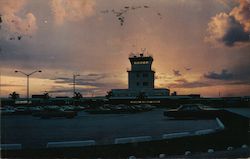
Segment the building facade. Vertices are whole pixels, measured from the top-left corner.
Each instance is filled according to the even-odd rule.
[[[127,71],[128,73],[128,89],[112,89],[111,91],[111,95],[110,99],[126,99],[148,98],[152,98],[161,96],[161,97],[165,96],[169,96],[169,89],[163,88],[155,88],[154,84],[155,80],[155,71],[152,70],[153,57],[151,56],[144,56],[143,54],[139,54],[137,57],[136,55],[129,57],[129,58],[131,65],[131,69]]]
[[[139,90],[148,89],[154,89],[154,76],[155,72],[152,70],[152,66],[153,58],[150,56],[146,57],[142,55],[144,54],[140,54],[139,58],[138,56],[129,57],[129,58],[131,65],[131,70],[127,71],[128,73],[128,88],[131,89]]]

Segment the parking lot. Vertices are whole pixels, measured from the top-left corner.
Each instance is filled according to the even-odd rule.
[[[1,143],[10,144],[21,144],[25,148],[34,148],[45,147],[48,142],[63,141],[72,141],[95,140],[97,144],[112,144],[116,138],[143,136],[150,136],[155,140],[161,139],[162,135],[168,133],[202,130],[203,129],[210,129],[218,127],[216,120],[177,120],[169,119],[163,116],[164,109],[155,109],[155,110],[148,112],[133,114],[100,114],[98,115],[88,114],[84,112],[79,112],[77,117],[70,119],[60,118],[46,119],[42,119],[28,115],[4,116],[1,117]]]

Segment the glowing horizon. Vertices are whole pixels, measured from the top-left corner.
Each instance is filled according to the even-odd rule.
[[[53,96],[63,95],[72,96],[72,75],[78,73],[76,89],[85,96],[100,95],[106,96],[106,92],[114,88],[127,88],[127,74],[126,69],[131,68],[128,58],[132,52],[139,52],[144,48],[148,49],[144,52],[154,57],[153,67],[156,72],[155,88],[168,88],[172,92],[177,91],[178,94],[200,94],[205,97],[232,96],[250,96],[250,52],[250,25],[249,20],[250,10],[246,8],[250,6],[247,0],[231,1],[226,2],[218,0],[200,1],[192,0],[188,1],[178,0],[174,1],[170,0],[159,1],[147,0],[116,1],[108,0],[81,0],[77,1],[65,0],[22,0],[18,1],[12,0],[1,0],[0,5],[1,26],[0,36],[1,97],[7,97],[11,93],[15,91],[26,98],[26,77],[13,71],[20,70],[27,72],[40,69],[44,72],[30,76],[30,95],[48,92]]]

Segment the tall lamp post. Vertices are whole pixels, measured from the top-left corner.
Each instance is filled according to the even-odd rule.
[[[1,102],[2,102],[1,97],[2,93],[1,95],[1,89],[2,85],[1,80],[1,69],[0,71],[0,107],[2,107],[2,103]]]
[[[27,101],[29,105],[29,77],[34,74],[38,72],[41,73],[39,72],[43,72],[41,70],[37,70],[30,73],[26,73],[21,71],[15,70],[15,73],[20,73],[26,76],[27,78]]]
[[[73,97],[74,97],[76,90],[75,92],[75,88],[76,82],[75,81],[77,76],[81,76],[78,74],[73,74]]]

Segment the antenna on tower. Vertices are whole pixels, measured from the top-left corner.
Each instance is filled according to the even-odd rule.
[[[141,48],[141,52],[144,53],[145,53],[146,49],[147,48]]]

